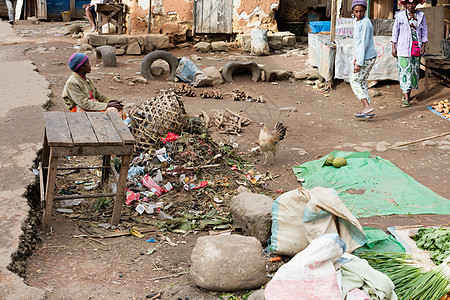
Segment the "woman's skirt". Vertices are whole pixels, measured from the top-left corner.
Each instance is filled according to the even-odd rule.
[[[399,77],[400,86],[403,92],[403,93],[407,93],[414,89],[418,89],[419,76],[420,64],[420,57],[411,56],[413,57],[398,57],[397,62]]]

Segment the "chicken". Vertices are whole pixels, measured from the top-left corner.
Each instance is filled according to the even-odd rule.
[[[263,122],[260,124],[261,128],[259,137],[258,141],[261,151],[263,151],[265,155],[265,159],[264,164],[266,164],[267,160],[267,152],[269,151],[273,153],[274,157],[274,163],[275,161],[275,157],[279,146],[279,142],[284,139],[287,129],[282,123],[278,122],[274,125],[274,129],[271,133]]]

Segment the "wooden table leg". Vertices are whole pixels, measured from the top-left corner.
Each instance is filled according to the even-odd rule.
[[[49,161],[49,155],[50,150],[48,144],[48,142],[47,137],[45,132],[44,135],[44,140],[42,154],[42,166],[44,167],[48,167]]]
[[[40,183],[41,181],[40,188],[42,189],[41,194],[45,194],[45,190],[46,180],[48,172],[47,168],[49,164],[49,159],[50,151],[46,134],[46,132],[44,132],[44,141],[42,151],[41,163],[42,171],[40,175],[43,178],[40,178]],[[45,203],[41,203],[42,206]]]
[[[44,232],[48,233],[50,230],[50,225],[52,210],[54,194],[58,161],[58,157],[53,154],[53,151],[50,147],[50,156],[48,173],[46,186],[45,201],[45,205],[43,213],[42,228]]]
[[[105,167],[110,167],[111,163],[111,156],[109,155],[104,155],[103,158],[103,164],[102,175],[101,182],[102,186],[106,186],[105,185],[108,181],[109,176],[110,172],[110,169]]]
[[[131,155],[124,155],[122,158],[122,163],[121,168],[119,174],[119,179],[117,185],[117,190],[114,202],[114,205],[112,217],[112,222],[111,220],[112,225],[116,225],[119,223],[121,215],[121,210],[125,193],[125,190],[128,172],[131,160]]]

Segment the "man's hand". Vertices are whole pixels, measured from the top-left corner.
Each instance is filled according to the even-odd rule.
[[[123,106],[122,101],[118,100],[112,100],[108,103],[107,107],[113,107],[119,110],[123,110]]]
[[[354,73],[359,73],[361,69],[361,67],[359,65],[355,64],[354,69]]]

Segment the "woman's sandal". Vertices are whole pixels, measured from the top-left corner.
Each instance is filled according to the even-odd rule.
[[[402,101],[401,107],[410,107],[410,101],[405,100],[405,98],[403,98]]]
[[[369,113],[365,113],[359,112],[355,114],[354,113],[354,117],[358,118],[367,119],[372,119],[375,115],[376,114],[371,112]]]

